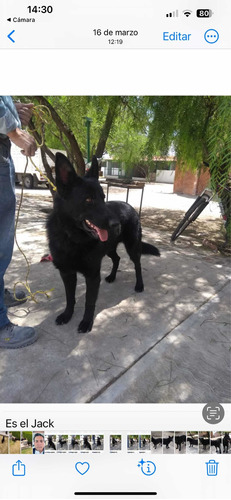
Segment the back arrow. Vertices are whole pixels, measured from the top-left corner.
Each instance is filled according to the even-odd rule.
[[[11,35],[16,31],[14,30],[9,34],[7,36],[14,44],[15,42],[15,41],[12,37],[11,39]]]

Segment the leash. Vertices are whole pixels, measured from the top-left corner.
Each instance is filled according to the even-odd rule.
[[[34,167],[46,180],[51,186],[54,191],[56,191],[56,186],[48,178],[35,164],[31,157],[29,157],[27,157],[22,181],[22,185],[19,203],[16,216],[14,234],[15,242],[18,249],[24,258],[26,263],[27,269],[25,281],[17,281],[14,285],[13,292],[15,300],[19,302],[25,300],[25,298],[19,299],[16,296],[16,287],[19,285],[23,285],[26,289],[28,294],[26,297],[26,299],[30,299],[37,303],[38,303],[37,296],[38,294],[43,295],[50,299],[49,293],[53,291],[54,287],[47,291],[39,290],[32,292],[28,280],[29,280],[30,270],[31,266],[25,253],[20,246],[17,240],[17,230],[21,208],[23,200],[24,190],[24,179],[26,172],[28,164],[28,158],[29,158],[31,162]],[[46,112],[48,112],[50,118],[51,116],[50,111],[47,107],[42,105],[38,105],[33,108],[33,113],[39,123],[39,128],[41,129],[42,143],[40,144],[36,143],[38,148],[41,148],[44,143],[44,136],[42,128],[44,123],[48,123],[46,116]],[[28,132],[34,132],[28,129]]]
[[[33,130],[28,128],[26,129],[29,133],[33,134],[33,132],[38,131],[41,136],[42,140],[41,144],[40,145],[36,139],[37,148],[41,149],[44,144],[44,129],[43,131],[44,124],[48,124],[52,117],[50,110],[47,106],[43,105],[38,105],[33,107],[33,113],[36,123],[37,127],[38,128]],[[52,187],[53,191],[55,191],[58,189],[56,187],[44,173],[36,165],[31,157],[29,157],[30,160],[36,171],[38,171],[46,180],[48,184]]]

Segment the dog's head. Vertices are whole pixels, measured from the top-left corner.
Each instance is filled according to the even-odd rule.
[[[108,231],[110,224],[106,205],[104,200],[105,196],[103,190],[98,181],[99,170],[97,158],[93,157],[91,167],[83,178],[78,176],[69,160],[61,153],[57,153],[55,166],[56,174],[56,184],[58,193],[59,203],[63,212],[74,221],[75,226],[82,230],[91,237],[103,241],[107,241],[108,237]]]

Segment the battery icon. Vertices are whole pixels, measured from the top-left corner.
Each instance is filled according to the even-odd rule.
[[[214,14],[211,9],[198,9],[196,12],[197,17],[202,18],[206,18],[210,17]]]

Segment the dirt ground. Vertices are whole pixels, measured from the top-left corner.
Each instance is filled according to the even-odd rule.
[[[198,249],[208,250],[226,255],[231,255],[231,247],[224,247],[225,239],[225,230],[223,220],[218,217],[200,217],[191,224],[175,242],[174,245],[182,247],[194,247],[194,251],[198,246]],[[172,233],[184,216],[186,211],[152,207],[143,207],[141,215],[141,223],[143,227],[147,227],[161,232],[164,240],[169,243]],[[32,192],[25,190],[24,195],[22,212],[33,211],[33,209],[38,210],[38,203],[40,207],[39,211],[45,213],[44,226],[45,227],[46,217],[52,208],[53,204],[51,196],[45,197],[39,193]],[[111,188],[111,196],[115,195],[115,200],[118,193],[121,197],[121,192],[116,188]],[[105,185],[103,190],[106,192]],[[34,195],[35,199],[33,200]]]
[[[222,219],[216,218],[199,218],[191,224],[175,242],[175,246],[185,246],[202,247],[206,249],[230,255],[230,248],[223,248],[225,241],[225,234],[224,225]],[[141,216],[141,222],[143,227],[148,227],[163,232],[166,239],[170,242],[171,235],[178,224],[184,216],[184,212],[180,211],[151,208],[143,208]]]
[[[0,394],[3,401],[84,403],[89,402],[124,403],[147,402],[151,403],[188,402],[198,402],[213,398],[215,394],[220,394],[223,401],[228,401],[230,396],[229,375],[229,340],[227,336],[229,304],[228,292],[230,268],[226,257],[202,246],[204,238],[211,239],[211,224],[215,226],[215,238],[219,232],[216,220],[220,224],[219,214],[208,224],[209,214],[203,220],[203,236],[197,230],[195,239],[186,234],[178,239],[175,246],[170,241],[171,235],[186,207],[192,203],[191,199],[179,200],[169,194],[159,193],[157,200],[149,194],[150,202],[157,203],[165,196],[166,207],[143,206],[142,221],[144,239],[160,248],[163,258],[157,260],[150,258],[143,267],[146,291],[142,297],[132,293],[134,273],[124,251],[121,247],[122,263],[117,285],[110,287],[102,280],[101,295],[97,304],[97,315],[93,332],[81,337],[76,335],[76,324],[81,316],[84,305],[85,287],[84,279],[80,275],[77,293],[78,301],[74,319],[60,330],[55,326],[54,317],[63,309],[64,293],[59,274],[51,263],[39,265],[41,257],[49,251],[46,238],[45,224],[48,210],[52,208],[52,201],[47,197],[37,196],[33,193],[24,198],[17,231],[18,241],[29,258],[31,268],[30,283],[32,291],[55,288],[48,304],[44,296],[40,304],[29,303],[10,312],[12,320],[37,328],[39,341],[31,346],[29,358],[26,348],[16,352],[2,352],[4,371],[1,375]],[[22,257],[16,249],[7,274],[6,286],[11,286],[16,280],[25,279],[25,266],[22,262]],[[105,258],[102,268],[102,279],[108,273],[111,263]],[[20,370],[16,380],[14,366]],[[171,201],[182,202],[173,207]],[[33,377],[27,377],[27,373],[33,373]],[[188,362],[182,365],[184,359]]]
[[[8,452],[8,438],[5,438],[4,443],[1,443],[0,441],[0,454],[7,454]]]
[[[218,253],[229,255],[231,254],[231,248],[224,247],[225,239],[225,231],[223,222],[221,218],[199,218],[191,224],[175,242],[174,245],[182,247],[187,246],[200,247]],[[159,231],[163,234],[163,239],[170,244],[170,239],[173,232],[184,215],[184,211],[152,208],[142,208],[141,221],[142,227],[147,227]],[[40,202],[40,211],[46,214],[50,212],[52,205],[50,202],[45,201],[41,198],[37,200]],[[27,200],[24,198],[24,210],[31,209],[29,202],[27,208]]]
[[[20,441],[18,440],[14,442],[12,441],[10,441],[10,454],[20,454]]]

